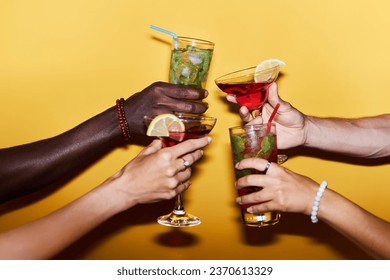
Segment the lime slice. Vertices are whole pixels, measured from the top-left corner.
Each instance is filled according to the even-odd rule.
[[[173,114],[163,114],[156,116],[151,122],[148,127],[147,132],[147,136],[165,137],[169,137],[170,135],[169,130],[170,132],[170,128],[174,128],[175,133],[176,132],[183,132],[185,131],[185,127],[178,117]]]

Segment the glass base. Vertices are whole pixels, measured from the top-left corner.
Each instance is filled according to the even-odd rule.
[[[250,213],[243,211],[241,212],[242,216],[242,219],[245,225],[251,227],[260,227],[271,226],[276,224],[280,221],[281,215],[282,214],[278,211],[266,212],[256,214],[254,213]]]
[[[165,226],[176,227],[185,227],[196,226],[201,224],[201,220],[197,217],[190,214],[182,210],[173,210],[171,213],[163,216],[160,216],[157,220],[158,223]]]

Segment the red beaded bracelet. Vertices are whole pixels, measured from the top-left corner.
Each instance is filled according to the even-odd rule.
[[[130,138],[130,131],[127,120],[126,121],[124,106],[124,99],[122,98],[116,100],[116,105],[118,116],[119,121],[122,134],[125,141],[128,141]]]

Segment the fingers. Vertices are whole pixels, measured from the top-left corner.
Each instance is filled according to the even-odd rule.
[[[167,113],[167,108],[169,112],[181,112],[186,113],[201,114],[207,111],[209,106],[207,102],[204,102],[200,100],[191,100],[175,98],[176,97],[163,96],[165,97],[160,97],[154,109],[154,115],[158,115],[160,114]]]
[[[192,172],[191,168],[185,168],[185,169],[181,171],[178,174],[177,172],[176,178],[179,184],[185,182],[189,181],[191,177]]]
[[[163,93],[166,95],[173,98],[178,99],[197,100],[201,100],[207,97],[208,96],[208,92],[206,89],[202,89],[196,88],[180,85],[167,84],[163,84],[163,87],[165,87],[168,89]]]
[[[153,114],[156,115],[164,113],[171,112],[181,112],[199,114],[206,112],[208,108],[208,103],[201,101],[208,96],[208,91],[204,89],[195,88],[187,86],[173,84],[162,82],[156,82],[152,84],[151,88],[155,96],[154,100],[155,104],[153,107]]]
[[[192,139],[184,141],[172,147],[166,148],[164,149],[170,149],[172,153],[173,156],[177,158],[197,150],[201,149],[211,143],[212,138],[208,136],[196,139]]]
[[[236,97],[232,95],[227,95],[226,97],[227,101],[231,102],[232,103],[237,103]]]
[[[197,114],[201,114],[206,112],[209,106],[207,102],[203,102],[197,101],[199,102],[194,101],[190,102],[189,101],[181,100],[181,102],[178,102],[178,100],[173,99],[171,100],[173,101],[166,105],[172,110],[176,112],[190,113]]]
[[[253,118],[249,111],[247,107],[243,106],[241,107],[240,108],[239,113],[241,118],[244,122],[248,122],[252,120],[253,120]]]
[[[280,103],[281,107],[280,109],[282,109],[282,107],[288,104],[288,103],[281,98],[278,93],[278,87],[276,83],[272,83],[269,89],[268,103],[273,107],[274,107],[278,104],[276,103]]]
[[[188,189],[190,187],[191,183],[190,181],[186,181],[181,183],[177,186],[176,191],[176,195],[181,193]]]
[[[184,170],[190,167],[192,163],[199,159],[194,160],[192,159],[192,155],[188,154],[186,157],[185,159],[184,155],[183,157],[178,158],[178,170]],[[199,150],[197,151],[196,151],[193,153],[200,152],[200,154],[201,154],[199,158],[203,156],[202,155],[203,153]],[[191,159],[189,159],[189,158],[191,155]],[[186,158],[188,158],[188,161]]]
[[[156,152],[162,148],[162,141],[158,139],[155,139],[145,148],[138,154],[143,155],[148,155]]]
[[[257,203],[263,203],[271,201],[274,199],[274,194],[271,192],[264,191],[264,189],[262,190],[245,195],[238,197],[237,196],[236,202],[241,205]]]
[[[280,102],[281,100],[278,94],[278,87],[276,83],[274,81],[269,88],[268,103],[270,103],[273,107],[277,105],[276,104]]]
[[[249,159],[244,159],[237,163],[235,167],[236,168],[240,170],[245,169],[255,169],[261,172],[267,172],[268,174],[272,173],[272,169],[279,168],[279,166],[275,163],[270,163],[267,160],[259,158],[247,158]]]

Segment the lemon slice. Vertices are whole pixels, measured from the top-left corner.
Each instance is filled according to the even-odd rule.
[[[265,60],[258,64],[255,70],[255,74],[254,78],[255,82],[264,82],[270,79],[275,73],[275,71],[280,71],[285,65],[286,67],[286,63],[278,59],[274,58],[270,59]],[[277,70],[273,68],[277,67]],[[266,71],[266,70],[270,70],[271,71]]]
[[[183,132],[185,131],[185,127],[178,117],[173,114],[162,114],[157,116],[151,121],[151,122],[148,127],[147,132],[147,136],[165,137],[169,137],[170,133],[169,132],[173,130],[176,133]]]
[[[285,66],[286,66],[286,63],[281,60],[275,58],[269,59],[263,61],[257,65],[255,72],[256,72],[272,68],[278,66],[280,70],[281,69]]]

